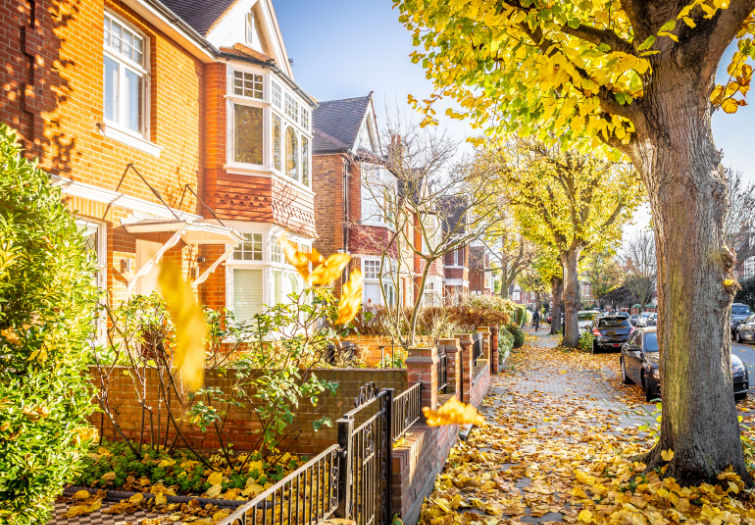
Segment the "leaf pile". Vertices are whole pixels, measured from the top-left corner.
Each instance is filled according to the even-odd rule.
[[[147,450],[140,459],[123,443],[110,443],[89,454],[83,473],[76,481],[75,485],[97,488],[171,495],[190,495],[232,500],[249,500],[304,463],[306,459],[286,453],[270,456],[264,459],[255,452],[230,456],[231,464],[220,454],[208,457],[209,468],[188,451],[178,450],[168,453],[163,450]]]
[[[661,479],[662,472],[646,472],[645,465],[631,460],[651,448],[655,433],[645,431],[646,425],[654,423],[653,405],[638,402],[631,386],[619,385],[617,354],[593,355],[554,348],[525,347],[513,353],[503,374],[498,377],[483,405],[489,426],[474,429],[467,442],[457,444],[451,452],[445,469],[436,482],[435,492],[424,502],[420,523],[438,525],[461,523],[520,523],[528,521],[628,524],[695,523],[731,524],[755,523],[755,499],[733,472],[721,474],[721,484],[684,488],[670,478]],[[674,451],[663,452],[664,459],[670,460]]]

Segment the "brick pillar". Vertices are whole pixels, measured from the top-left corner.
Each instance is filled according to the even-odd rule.
[[[447,379],[448,383],[447,390],[448,393],[457,393],[457,398],[460,391],[460,383],[461,379],[460,368],[458,361],[461,355],[458,343],[455,338],[440,338],[438,341],[439,350],[444,351],[447,357]]]
[[[483,344],[482,353],[482,358],[488,360],[490,363],[491,351],[491,346],[490,331],[489,327],[477,327],[477,333],[482,335],[482,346]]]
[[[416,383],[421,383],[421,406],[436,410],[438,403],[438,383],[437,370],[438,360],[437,347],[433,346],[431,347],[415,347],[409,348],[408,356],[405,362],[408,374],[408,384],[410,386]]]
[[[499,374],[499,350],[498,345],[499,329],[498,325],[492,325],[491,328],[491,333],[490,337],[491,345],[491,357],[490,366],[491,374]]]
[[[465,334],[457,336],[461,350],[462,375],[461,379],[462,391],[462,396],[461,400],[466,403],[469,403],[471,398],[471,394],[473,370],[473,357],[472,336],[469,334]]]

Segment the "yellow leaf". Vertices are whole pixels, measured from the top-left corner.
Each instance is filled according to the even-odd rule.
[[[721,103],[721,108],[727,113],[731,114],[736,113],[739,107],[738,103],[732,98],[728,98]]]
[[[68,518],[72,518],[78,516],[89,514],[99,509],[102,505],[102,501],[103,500],[99,499],[88,505],[76,505],[72,506],[68,509],[64,515],[64,517]]]
[[[669,462],[673,459],[674,455],[674,451],[670,449],[662,451],[661,452],[661,456],[664,461]]]
[[[167,499],[165,495],[161,494],[159,494],[155,496],[154,501],[156,505],[162,505],[167,503]]]
[[[457,424],[471,424],[481,426],[486,424],[485,419],[477,410],[474,406],[460,402],[456,397],[451,397],[446,403],[437,410],[431,410],[427,407],[423,407],[423,413],[429,426],[437,426]]]
[[[349,282],[344,284],[338,306],[338,317],[335,322],[336,325],[343,325],[349,323],[356,316],[361,305],[362,297],[362,282],[363,280],[361,272],[357,269],[351,271]]]
[[[111,481],[115,480],[116,476],[115,472],[112,472],[112,471],[105,474],[101,477],[102,481]]]
[[[90,497],[90,493],[86,490],[80,490],[73,494],[72,498],[75,499],[81,499],[79,500],[87,499]]]
[[[128,498],[129,503],[138,503],[142,501],[144,497],[144,496],[141,492],[137,492]]]
[[[341,273],[351,259],[350,255],[343,253],[337,253],[330,256],[322,263],[315,267],[313,271],[309,275],[309,283],[316,285],[326,285],[330,284],[341,275]]]
[[[222,484],[224,477],[223,473],[219,472],[212,472],[207,478],[207,482],[211,485]]]
[[[159,285],[175,327],[175,348],[173,356],[173,368],[179,371],[182,384],[190,391],[196,391],[202,386],[204,374],[205,356],[205,341],[207,330],[203,312],[196,300],[191,286],[182,278],[180,268],[175,264],[164,263],[159,274]]]
[[[586,509],[582,509],[584,510],[581,510],[578,516],[578,521],[587,523],[592,522],[593,517],[592,512]]]
[[[734,284],[734,280],[732,279],[725,279],[723,282],[724,286],[729,287],[733,286]]]
[[[316,266],[323,262],[324,258],[317,250],[313,248],[311,253],[303,252],[299,251],[294,243],[283,235],[280,240],[286,258],[289,263],[296,268],[298,272],[305,280],[309,281],[310,276],[309,267],[310,262]]]
[[[205,495],[211,498],[214,498],[218,496],[222,491],[222,485],[220,484],[213,484],[205,493]]]

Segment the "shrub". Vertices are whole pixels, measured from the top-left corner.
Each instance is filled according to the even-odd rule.
[[[502,365],[503,363],[510,353],[514,346],[514,336],[505,326],[501,326],[499,330],[498,348],[499,352],[499,361]]]
[[[523,330],[516,324],[512,323],[507,326],[508,331],[513,337],[513,348],[519,348],[523,346],[525,338]]]
[[[89,339],[93,334],[97,290],[93,282],[94,266],[73,215],[66,210],[60,199],[60,191],[51,184],[48,175],[21,156],[15,133],[4,124],[0,126],[0,401],[0,521],[15,524],[46,523],[54,499],[62,492],[64,484],[73,481],[80,470],[81,461],[96,433],[86,419],[93,409],[86,366]]]
[[[584,351],[591,352],[593,344],[595,337],[591,332],[587,331],[587,332],[582,333],[579,339],[578,344],[578,348]]]

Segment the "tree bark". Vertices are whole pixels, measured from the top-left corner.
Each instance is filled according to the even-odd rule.
[[[563,280],[559,277],[551,277],[551,291],[553,306],[551,314],[551,321],[550,334],[554,335],[558,333],[561,327],[561,318],[562,310],[561,306],[563,289]]]
[[[696,68],[665,64],[654,71],[654,81],[640,102],[643,116],[637,123],[637,137],[627,150],[648,188],[655,231],[658,271],[658,334],[660,353],[660,370],[663,399],[661,433],[659,442],[646,458],[649,470],[664,463],[659,452],[669,449],[675,451],[666,473],[685,485],[716,481],[717,474],[730,466],[747,482],[751,482],[746,472],[733,393],[730,355],[729,318],[734,285],[725,281],[733,278],[733,255],[724,243],[724,218],[728,203],[727,180],[711,132],[711,108],[708,97],[714,78],[701,79]]]
[[[579,255],[579,251],[578,247],[573,246],[565,253],[561,255],[561,259],[564,270],[564,288],[563,292],[564,308],[564,323],[563,346],[577,349],[579,341],[578,312],[580,299],[579,296],[578,273],[577,267]]]

